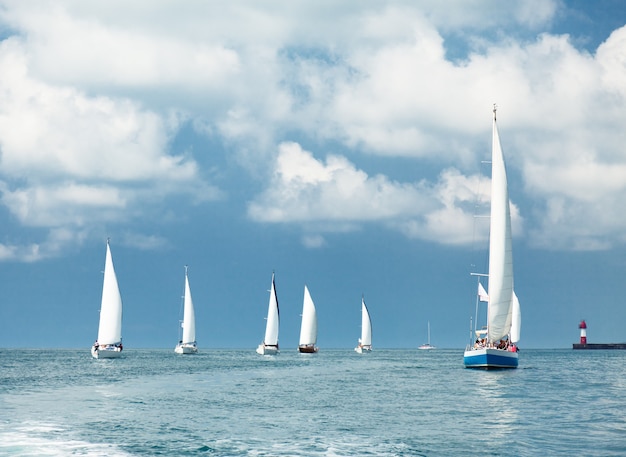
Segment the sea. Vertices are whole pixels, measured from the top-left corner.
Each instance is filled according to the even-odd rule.
[[[626,456],[626,351],[596,350],[592,351],[521,349],[519,369],[492,371],[464,369],[462,349],[376,349],[368,354],[357,354],[351,349],[321,349],[318,354],[304,355],[289,347],[276,356],[259,356],[253,349],[206,349],[195,355],[177,355],[172,349],[125,349],[120,360],[94,360],[86,349],[0,349],[0,456],[510,456]]]

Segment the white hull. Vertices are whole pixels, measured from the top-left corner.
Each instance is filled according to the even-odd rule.
[[[274,346],[266,345],[262,343],[257,347],[256,352],[261,355],[275,355],[279,353],[280,352],[278,346]]]
[[[91,351],[92,357],[98,359],[113,358],[117,358],[121,357],[122,348],[118,346],[106,347],[99,347],[97,350],[95,346],[92,346]]]
[[[197,347],[195,343],[186,343],[184,344],[178,344],[175,349],[176,354],[196,354],[198,351]]]
[[[372,349],[371,345],[366,346],[362,346],[360,345],[354,348],[355,352],[359,353],[360,354],[364,353],[368,353],[372,351]]]

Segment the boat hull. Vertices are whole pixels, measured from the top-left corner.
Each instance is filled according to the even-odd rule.
[[[266,345],[262,343],[257,347],[256,352],[261,355],[275,355],[279,353],[279,349],[277,345]]]
[[[121,357],[122,347],[118,346],[111,346],[105,347],[99,346],[101,347],[96,348],[96,346],[92,346],[91,351],[92,357],[99,359],[117,358]]]
[[[425,344],[420,346],[419,345],[418,349],[423,350],[432,350],[436,347],[429,344]]]
[[[464,352],[464,364],[466,368],[494,369],[509,368],[518,368],[518,353],[507,350],[492,348],[480,348],[478,349],[469,349]]]
[[[368,353],[372,351],[372,349],[371,345],[360,345],[354,348],[355,352],[356,352],[360,354],[364,353]]]
[[[308,345],[299,345],[298,350],[300,353],[304,353],[308,354],[317,353],[318,349],[315,345],[311,344],[306,344]]]
[[[196,344],[186,343],[184,344],[178,344],[175,348],[175,352],[179,354],[196,354],[198,351]]]

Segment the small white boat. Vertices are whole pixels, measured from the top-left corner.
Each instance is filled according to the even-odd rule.
[[[506,170],[496,123],[496,108],[494,104],[492,131],[492,169],[489,262],[488,275],[474,273],[478,278],[478,289],[476,301],[476,315],[478,315],[479,301],[487,301],[487,325],[485,329],[474,329],[471,340],[464,353],[464,365],[468,368],[518,368],[518,352],[517,344],[520,338],[521,315],[519,302],[514,290],[511,219]],[[484,276],[488,276],[488,294],[484,289],[479,280]]]
[[[301,353],[317,353],[319,348],[316,346],[317,340],[317,319],[315,306],[308,289],[305,284],[304,291],[303,308],[299,344],[298,351]]]
[[[430,322],[428,322],[428,330],[427,343],[423,344],[418,347],[418,349],[423,350],[429,350],[436,349],[436,347],[432,345],[431,346],[430,333]]]
[[[94,358],[119,358],[123,349],[122,340],[122,302],[114,267],[109,242],[107,238],[105,264],[99,323],[98,334],[97,340],[91,348],[91,353]]]
[[[279,331],[279,309],[275,284],[274,274],[273,272],[270,292],[268,310],[265,334],[263,342],[257,347],[256,352],[262,355],[275,355],[279,353],[278,337]]]
[[[179,354],[194,354],[198,352],[196,340],[195,316],[194,307],[190,290],[188,275],[188,267],[185,265],[185,280],[183,302],[183,319],[181,323],[182,332],[182,336],[175,348],[175,352]]]
[[[360,354],[370,352],[372,351],[372,329],[371,320],[368,309],[364,301],[364,299],[362,296],[361,316],[362,314],[361,336],[358,340],[358,344],[354,350]]]

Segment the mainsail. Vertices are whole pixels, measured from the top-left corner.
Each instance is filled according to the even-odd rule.
[[[362,316],[361,337],[360,341],[361,345],[366,347],[371,346],[372,342],[372,329],[370,316],[366,305],[362,297]]]
[[[185,267],[185,283],[184,300],[183,319],[182,326],[183,330],[182,335],[182,344],[194,343],[196,340],[195,315],[188,277],[187,271],[187,267]]]
[[[279,309],[275,285],[274,274],[272,274],[272,279],[271,286],[268,309],[267,320],[264,340],[263,343],[270,346],[278,346],[279,326]]]
[[[304,290],[303,309],[299,345],[315,345],[317,342],[317,320],[315,307],[306,284]]]
[[[513,294],[513,261],[511,227],[510,208],[505,165],[497,129],[496,120],[494,115],[493,126],[492,151],[492,178],[490,232],[489,275],[488,294],[489,298],[488,313],[488,336],[490,342],[495,342],[507,336],[511,330]]]
[[[105,264],[102,295],[97,343],[102,346],[121,343],[122,337],[122,301],[114,268],[108,239],[107,244]]]

